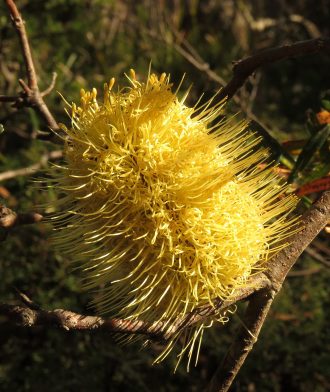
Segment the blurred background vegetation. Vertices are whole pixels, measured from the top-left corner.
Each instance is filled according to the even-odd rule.
[[[265,48],[329,35],[330,6],[327,0],[266,1],[224,0],[143,0],[139,1],[99,0],[16,0],[26,22],[41,87],[46,88],[54,71],[58,74],[55,90],[45,100],[58,122],[68,123],[63,101],[56,91],[61,92],[69,102],[78,100],[80,88],[89,89],[95,87],[102,91],[104,82],[115,76],[121,83],[125,74],[132,66],[142,79],[146,74],[151,61],[154,72],[171,72],[173,83],[177,85],[185,72],[184,86],[194,85],[189,99],[192,104],[204,91],[208,97],[231,77],[232,62]],[[16,328],[0,319],[0,391],[156,391],[202,391],[226,351],[235,327],[239,324],[244,305],[240,306],[226,326],[217,326],[206,332],[198,366],[187,373],[182,365],[174,375],[175,352],[160,365],[151,365],[159,349],[156,344],[141,350],[139,345],[119,346],[113,337],[104,333],[75,333],[41,328],[31,330]],[[330,391],[330,317],[329,262],[328,234],[324,231],[297,263],[276,301],[258,342],[235,381],[232,391]],[[318,122],[316,113],[329,110],[330,57],[315,55],[285,61],[260,69],[244,86],[227,107],[229,113],[238,112],[252,121],[251,128],[271,135],[279,144],[270,144],[275,151],[274,157],[282,162],[283,174],[293,169],[290,180],[296,189],[304,185],[305,205],[315,197],[315,184],[326,184],[330,170],[329,125]],[[89,296],[80,292],[78,276],[66,270],[66,261],[48,243],[49,227],[40,224],[29,227],[17,227],[0,246],[0,301],[16,303],[15,286],[45,308],[52,309],[59,307],[83,313],[92,312],[88,307]],[[0,104],[0,122],[5,129],[0,136],[0,174],[39,163],[41,157],[61,147],[36,139],[37,130],[48,130],[32,109],[15,110],[8,104]],[[25,71],[16,34],[9,19],[7,9],[2,1],[0,5],[0,94],[14,95],[19,92],[18,77],[25,78]],[[0,202],[15,210],[32,211],[46,199],[54,197],[51,190],[42,193],[31,181],[31,176],[16,176],[0,183]],[[282,158],[289,151],[289,162]]]

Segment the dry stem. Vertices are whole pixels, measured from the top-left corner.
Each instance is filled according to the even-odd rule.
[[[211,316],[215,313],[215,309],[208,306],[201,307],[184,318],[178,320],[165,334],[162,322],[156,322],[150,325],[142,321],[130,321],[118,319],[106,319],[101,317],[81,315],[67,310],[59,309],[52,311],[43,310],[38,308],[22,307],[14,305],[2,304],[0,308],[0,314],[4,315],[23,326],[30,326],[43,325],[60,327],[66,329],[76,329],[93,330],[101,327],[107,331],[134,334],[145,334],[148,338],[169,339],[180,329],[187,328],[200,321]],[[224,310],[238,301],[251,297],[249,309],[254,303],[257,310],[259,302],[263,302],[267,298],[264,309],[268,308],[268,303],[272,301],[273,296],[279,291],[286,276],[299,255],[325,225],[330,218],[330,192],[325,192],[318,202],[314,204],[301,220],[302,231],[293,235],[289,246],[278,253],[271,261],[267,272],[253,277],[247,287],[236,293],[235,297],[227,301],[215,301],[218,312]],[[257,338],[257,328],[253,334]],[[252,288],[258,285],[257,291]]]
[[[54,150],[56,151],[52,151],[47,154],[43,155],[38,162],[27,167],[22,168],[14,170],[10,170],[2,173],[0,173],[0,181],[3,181],[11,179],[20,176],[25,176],[30,175],[41,169],[42,167],[46,166],[48,161],[57,159],[62,158],[63,154],[62,150]]]
[[[40,92],[38,85],[36,72],[28,39],[25,27],[24,22],[13,0],[5,0],[14,26],[20,41],[28,82],[26,83],[21,78],[19,81],[23,91],[21,95],[15,99],[15,103],[17,107],[26,106],[30,106],[36,109],[37,111],[46,122],[51,130],[58,130],[59,128],[57,123],[44,101],[43,97],[53,89],[56,77],[54,74],[51,84],[44,92]],[[0,101],[13,101],[13,97],[2,96]]]
[[[319,38],[303,41],[292,44],[263,50],[255,54],[235,63],[233,69],[234,76],[229,82],[221,91],[217,97],[219,101],[224,99],[229,100],[243,85],[248,78],[250,76],[260,67],[290,58],[318,53],[330,53],[330,38]]]

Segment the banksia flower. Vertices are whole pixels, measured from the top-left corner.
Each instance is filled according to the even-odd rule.
[[[293,196],[283,196],[285,188],[270,168],[262,168],[267,158],[267,151],[256,146],[260,142],[245,130],[246,123],[235,124],[233,120],[214,122],[221,110],[221,104],[212,105],[212,99],[206,104],[189,108],[184,103],[187,94],[180,100],[172,90],[168,75],[149,75],[146,83],[138,82],[132,70],[129,79],[130,87],[114,89],[114,79],[105,85],[103,102],[98,102],[96,89],[89,92],[81,91],[81,104],[71,106],[71,127],[61,126],[67,135],[65,139],[65,164],[61,167],[53,167],[52,172],[59,195],[57,203],[58,213],[52,218],[56,229],[54,241],[83,271],[85,288],[96,292],[94,303],[99,312],[126,319],[150,322],[162,321],[166,332],[174,322],[204,305],[214,306],[215,299],[227,299],[246,284],[250,275],[267,268],[267,260],[279,247],[278,243],[285,237],[294,221],[287,217],[297,202]],[[191,357],[195,340],[201,335],[205,325],[201,322],[188,336],[179,358],[186,350]],[[171,340],[164,356],[174,344]]]

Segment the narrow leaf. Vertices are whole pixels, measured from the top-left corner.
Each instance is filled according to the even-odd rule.
[[[303,171],[312,160],[317,152],[322,146],[328,138],[330,134],[330,125],[328,124],[322,128],[319,132],[313,135],[307,142],[299,156],[293,169],[289,177],[288,181],[291,182],[296,178],[299,172]]]
[[[304,185],[297,190],[296,193],[299,196],[307,195],[312,193],[324,191],[330,189],[330,176],[326,176],[326,177],[318,179],[309,183]]]

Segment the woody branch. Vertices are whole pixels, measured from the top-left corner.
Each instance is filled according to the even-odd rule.
[[[330,191],[325,191],[318,201],[307,211],[300,221],[301,230],[289,238],[290,245],[282,250],[270,261],[268,269],[264,274],[269,278],[271,285],[256,291],[251,297],[243,320],[244,326],[239,329],[223,361],[216,371],[208,387],[208,392],[224,392],[228,391],[234,379],[257,340],[272,303],[276,295],[280,290],[285,279],[290,270],[297,260],[299,256],[325,226],[330,219]]]
[[[243,85],[248,78],[250,76],[259,68],[285,59],[314,54],[319,53],[330,54],[330,38],[318,38],[314,39],[297,42],[293,44],[266,49],[239,61],[235,62],[233,68],[233,77],[220,92],[217,98],[220,101],[224,99],[229,100]]]
[[[295,234],[289,239],[290,245],[279,252],[270,263],[268,271],[263,273],[251,279],[257,279],[258,289],[245,289],[240,291],[230,300],[222,302],[217,300],[217,311],[223,311],[231,305],[243,299],[251,298],[247,313],[250,327],[248,331],[254,330],[253,337],[257,337],[271,303],[275,294],[279,291],[286,276],[299,256],[330,219],[330,192],[325,192],[322,196],[301,219],[301,231]],[[0,304],[0,314],[24,327],[31,327],[43,325],[50,327],[57,327],[67,330],[84,330],[93,331],[101,329],[111,332],[134,334],[144,334],[149,338],[165,340],[169,339],[180,329],[189,327],[204,318],[211,317],[215,309],[207,306],[198,309],[183,319],[178,319],[171,330],[164,332],[162,322],[157,322],[150,324],[140,321],[130,321],[118,319],[108,319],[100,317],[84,315],[63,309],[49,310],[44,310],[25,302],[25,307],[16,305]],[[244,358],[235,356],[235,364],[239,362],[241,366],[245,358],[252,347],[247,351],[245,346],[241,348],[239,344],[247,340],[236,339],[235,347],[230,352],[240,352],[245,354]],[[217,389],[213,386],[209,391],[221,390],[225,391],[227,389]],[[219,379],[217,378],[212,385],[219,385]],[[228,358],[226,364],[228,368],[230,363]],[[234,356],[230,356],[232,362],[234,360]],[[216,373],[223,374],[222,370]],[[246,332],[245,327],[241,332]],[[252,284],[255,288],[255,280]],[[239,345],[241,351],[237,350]],[[255,319],[251,316],[255,314]],[[232,374],[232,370],[227,371]]]
[[[19,79],[19,83],[22,89],[21,94],[16,97],[0,96],[0,102],[13,102],[15,107],[19,108],[25,106],[29,106],[35,109],[44,120],[50,129],[54,131],[58,130],[59,128],[57,123],[43,99],[45,95],[49,94],[54,86],[56,78],[56,73],[53,74],[53,79],[49,87],[45,91],[41,92],[38,85],[37,75],[33,60],[30,46],[24,22],[13,0],[5,0],[11,19],[19,38],[20,43],[27,76],[27,84],[23,79]]]

